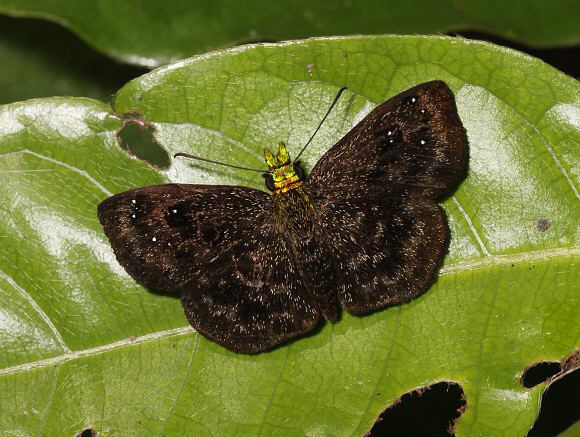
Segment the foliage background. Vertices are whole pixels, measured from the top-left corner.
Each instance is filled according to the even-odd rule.
[[[0,433],[8,435],[73,435],[89,427],[104,435],[187,434],[214,433],[304,435],[363,435],[381,410],[407,391],[442,380],[459,381],[466,393],[469,407],[457,426],[457,435],[523,435],[537,416],[542,386],[524,390],[517,381],[524,367],[540,360],[560,360],[579,348],[578,193],[580,127],[578,82],[535,59],[489,44],[437,37],[369,37],[306,41],[288,44],[241,47],[179,62],[141,78],[146,69],[250,40],[276,40],[352,34],[432,34],[478,29],[531,46],[549,47],[576,44],[562,52],[567,59],[578,55],[578,2],[390,2],[366,2],[364,6],[312,6],[312,2],[269,3],[205,2],[90,2],[0,1],[0,53],[3,60],[0,78],[0,128],[2,173],[0,343],[4,352],[0,365]],[[108,194],[164,181],[246,184],[260,188],[261,182],[244,174],[177,163],[162,173],[119,151],[115,133],[124,123],[116,116],[135,110],[156,128],[156,140],[171,153],[185,151],[257,167],[261,145],[283,141],[302,145],[339,86],[348,85],[352,94],[336,110],[305,159],[309,166],[375,104],[415,84],[433,78],[444,78],[454,89],[470,142],[470,175],[444,203],[454,237],[438,283],[422,299],[360,319],[345,315],[338,325],[326,325],[315,335],[257,357],[236,356],[200,338],[188,328],[178,300],[139,288],[117,267],[94,215],[94,206]],[[544,233],[534,228],[539,218],[548,218],[553,225]],[[75,96],[87,98],[27,99],[50,96]]]

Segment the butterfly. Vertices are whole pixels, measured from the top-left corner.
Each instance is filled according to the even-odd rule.
[[[447,192],[465,171],[467,147],[466,135],[456,109],[453,93],[443,81],[433,81],[418,85],[388,100],[377,107],[322,156],[307,178],[297,162],[291,160],[283,142],[275,155],[265,148],[268,171],[264,171],[266,186],[272,193],[241,186],[170,184],[145,187],[114,195],[98,205],[98,216],[118,261],[139,284],[163,292],[180,291],[181,301],[188,321],[199,333],[232,351],[251,354],[261,352],[314,329],[322,319],[337,321],[343,309],[352,314],[359,315],[411,300],[425,292],[433,282],[447,246],[449,233],[443,209],[435,200]]]

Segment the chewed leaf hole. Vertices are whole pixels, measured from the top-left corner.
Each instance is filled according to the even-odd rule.
[[[580,420],[580,367],[568,372],[557,378],[551,383],[543,394],[539,413],[535,423],[527,435],[527,437],[546,437],[557,436],[569,427]]]
[[[467,401],[462,387],[456,383],[447,381],[437,383],[427,387],[423,387],[403,395],[395,402],[382,412],[375,424],[367,435],[368,437],[391,436],[439,436],[444,437],[455,436],[454,427],[461,415],[467,407]]]
[[[527,388],[531,388],[548,380],[561,371],[561,366],[559,362],[553,362],[543,361],[545,362],[540,362],[526,368],[523,373],[520,380],[522,385]]]
[[[171,162],[168,154],[166,150],[158,144],[155,138],[155,128],[146,122],[138,114],[130,113],[123,116],[124,125],[117,133],[120,146],[134,156],[148,163],[152,166],[157,168],[164,169],[168,168]]]
[[[88,428],[89,429],[85,429],[81,432],[74,437],[97,437],[97,434],[95,430]]]

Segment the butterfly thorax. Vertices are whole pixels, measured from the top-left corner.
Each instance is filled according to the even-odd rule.
[[[276,155],[272,154],[269,149],[265,148],[264,153],[269,170],[266,176],[266,187],[275,193],[286,192],[302,185],[303,174],[299,166],[291,162],[290,158],[284,143],[282,141],[279,145],[279,150]]]

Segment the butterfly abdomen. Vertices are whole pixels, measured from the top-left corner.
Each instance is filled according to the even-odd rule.
[[[274,210],[273,215],[274,221],[281,233],[285,234],[292,250],[292,255],[304,286],[314,303],[327,320],[337,320],[340,308],[336,292],[336,273],[330,255],[325,247],[316,236],[314,222],[320,207],[302,185],[287,191],[274,193],[272,197]]]
[[[332,261],[326,248],[314,237],[300,240],[294,242],[292,248],[295,261],[302,281],[306,289],[320,311],[327,320],[334,321],[338,320],[339,310],[339,303],[337,297],[337,282],[336,273]]]

